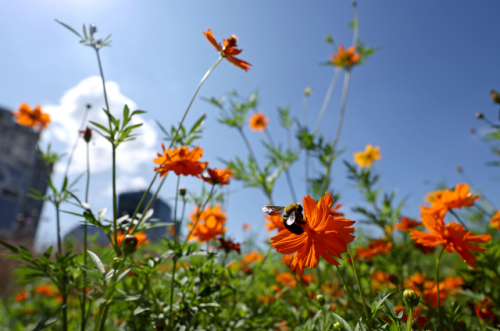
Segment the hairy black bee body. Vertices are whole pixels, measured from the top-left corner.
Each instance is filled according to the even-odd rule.
[[[303,233],[304,231],[300,225],[307,224],[303,219],[303,213],[302,215],[303,207],[298,203],[294,203],[286,206],[284,211],[283,218],[283,223],[286,229],[295,234],[299,235]]]

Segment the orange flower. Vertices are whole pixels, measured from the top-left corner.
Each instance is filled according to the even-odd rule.
[[[293,260],[293,255],[283,255],[281,262],[285,265],[289,267],[290,267],[290,265]]]
[[[233,173],[232,174],[232,169],[224,169],[218,170],[218,168],[213,169],[207,168],[207,170],[209,177],[203,177],[201,174],[199,177],[200,179],[213,185],[218,185],[216,184],[224,185],[228,185],[230,182],[229,178],[233,178],[235,177]]]
[[[299,235],[293,233],[285,229],[281,230],[277,235],[271,238],[271,245],[279,252],[283,254],[290,254],[295,253],[290,268],[299,274],[303,274],[305,267],[313,268],[317,266],[320,256],[324,258],[328,263],[335,265],[339,264],[332,256],[341,258],[340,254],[347,251],[346,245],[354,240],[354,236],[350,235],[355,229],[349,226],[356,223],[348,219],[340,218],[335,218],[330,216],[330,208],[333,202],[331,194],[325,193],[325,196],[320,199],[317,204],[309,195],[303,198],[303,207],[305,212],[304,221],[307,223],[301,227],[305,231]]]
[[[499,318],[491,311],[494,307],[493,303],[491,302],[489,298],[485,296],[482,300],[476,303],[475,306],[474,310],[479,319],[484,320],[491,320],[493,325],[497,325],[499,322]]]
[[[264,225],[268,227],[267,232],[270,232],[276,229],[279,231],[280,231],[286,228],[285,227],[283,223],[282,216],[277,214],[277,215],[264,216],[264,218],[269,222],[264,224]]]
[[[239,254],[241,253],[240,249],[241,247],[241,243],[236,243],[229,239],[227,241],[223,238],[219,238],[220,245],[219,249],[224,249],[226,252],[227,253],[234,250],[235,251]]]
[[[183,146],[179,148],[166,150],[164,144],[161,143],[164,155],[158,154],[158,158],[154,159],[153,162],[161,166],[153,169],[160,173],[160,177],[165,176],[169,171],[173,171],[178,175],[184,175],[199,176],[207,166],[208,162],[199,162],[199,160],[203,155],[203,148],[197,147],[190,150],[189,147]]]
[[[53,296],[56,292],[52,286],[47,284],[43,284],[34,288],[34,293],[37,294],[41,294],[45,296]]]
[[[239,54],[243,51],[236,48],[238,39],[235,35],[233,35],[227,39],[223,39],[223,46],[220,45],[215,39],[212,31],[208,27],[207,31],[203,33],[207,39],[216,49],[224,57],[230,62],[243,70],[248,71],[252,65],[247,62],[237,58],[234,56]]]
[[[297,279],[289,272],[279,274],[276,278],[276,281],[281,283],[285,286],[287,286],[293,289],[296,287],[297,283]]]
[[[426,232],[410,229],[411,237],[417,243],[427,247],[442,245],[449,254],[456,251],[463,261],[470,265],[471,267],[476,268],[474,261],[476,260],[475,256],[469,251],[472,250],[478,252],[486,251],[486,248],[471,244],[471,243],[486,243],[491,239],[491,235],[475,235],[471,232],[465,230],[464,226],[452,222],[446,226],[441,217],[427,213],[421,213],[423,225],[431,232]]]
[[[390,279],[389,281],[390,276],[389,274],[382,271],[378,271],[374,270],[371,275],[372,283],[372,287],[377,290],[377,291],[381,289],[382,285],[385,284],[390,285]]]
[[[244,263],[249,264],[257,260],[262,262],[264,260],[264,256],[255,251],[252,251],[251,253],[243,255],[243,259]]]
[[[431,204],[439,199],[440,199],[441,195],[442,195],[442,191],[440,190],[435,190],[437,191],[430,192],[425,195],[424,200],[426,202]]]
[[[476,196],[473,196],[472,192],[469,192],[469,185],[459,183],[454,190],[448,190],[448,189],[441,191],[441,195],[433,203],[432,201],[431,207],[421,206],[422,211],[426,213],[432,213],[440,216],[444,216],[448,210],[455,208],[461,209],[459,208],[466,206],[471,206],[480,197]]]
[[[379,254],[387,254],[392,248],[392,242],[386,242],[382,239],[378,239],[368,244],[367,248],[360,247],[356,248],[356,251],[359,256],[364,260],[365,259],[369,259]]]
[[[422,274],[417,272],[409,278],[408,282],[406,283],[406,287],[418,293],[422,292],[424,287],[424,283],[428,280],[425,274]]]
[[[343,45],[338,46],[338,50],[337,54],[335,54],[331,55],[331,57],[333,65],[340,67],[347,67],[349,68],[356,64],[360,59],[360,54],[356,52],[356,47],[354,46],[349,47],[346,52]]]
[[[215,239],[216,236],[224,234],[226,229],[224,225],[226,221],[226,212],[221,212],[221,205],[215,205],[213,208],[209,206],[204,210],[200,213],[198,205],[196,206],[194,212],[188,216],[193,223],[187,225],[190,232],[192,231],[191,235],[189,236],[188,240],[197,239],[201,243]],[[194,230],[192,230],[195,223],[196,223]]]
[[[364,151],[353,153],[354,161],[360,168],[371,167],[374,161],[379,160],[381,157],[380,151],[380,147],[378,146],[373,147],[371,144],[367,144]]]
[[[249,122],[249,126],[252,131],[257,131],[262,132],[267,126],[269,119],[268,117],[265,117],[261,111],[260,111],[250,117]]]
[[[296,275],[296,276],[300,282],[301,281],[306,287],[310,284],[309,283],[315,280],[315,274],[311,274],[313,275]]]
[[[411,229],[415,228],[421,225],[422,225],[422,223],[414,220],[412,220],[406,217],[402,217],[400,223],[399,223],[394,226],[397,230],[398,229],[403,232],[408,232],[410,228]]]
[[[248,231],[251,227],[251,225],[246,223],[243,224],[243,229],[244,231]]]
[[[333,218],[339,217],[344,218],[344,213],[337,211],[342,207],[342,203],[338,203],[333,207],[331,208],[330,212],[330,216],[335,217]]]
[[[490,220],[490,227],[492,228],[496,228],[496,229],[500,230],[500,211],[497,211]]]
[[[429,319],[424,316],[420,313],[420,307],[415,307],[413,311],[413,319],[415,319],[418,315],[418,318],[416,322],[421,328],[426,324],[428,323]],[[398,306],[393,307],[398,315],[402,310],[403,312],[402,319],[403,321],[407,321],[407,315],[405,311],[404,313],[405,308],[401,305],[396,305]],[[387,321],[390,322],[390,321],[391,320]]]
[[[134,233],[134,237],[136,237],[138,241],[136,247],[137,248],[138,248],[142,245],[144,245],[149,244],[149,240],[145,239],[147,238],[147,234],[142,232],[138,233]],[[126,235],[124,232],[120,231],[117,234],[117,240],[118,246],[121,246],[122,242]],[[131,234],[133,229],[129,229],[129,234]],[[114,236],[112,236],[111,239],[114,243]]]
[[[456,278],[450,276],[445,279],[441,282],[439,282],[439,291],[440,302],[442,306],[444,302],[444,299],[450,295],[456,294],[456,291],[453,290],[463,284],[463,281],[461,277],[454,277]],[[426,281],[424,284],[424,290],[422,291],[422,295],[425,301],[431,304],[432,306],[437,308],[437,286],[435,281]]]
[[[48,123],[51,123],[50,117],[47,113],[42,113],[40,105],[37,105],[33,111],[27,103],[22,103],[18,111],[12,112],[16,116],[16,120],[18,124],[29,127],[35,127],[36,130],[39,131],[41,130],[40,124],[46,129]]]
[[[24,291],[20,291],[22,292],[17,293],[15,297],[15,301],[17,302],[21,302],[27,299],[28,297],[28,292]]]

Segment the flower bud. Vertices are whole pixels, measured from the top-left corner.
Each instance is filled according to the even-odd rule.
[[[409,307],[413,308],[419,305],[420,298],[415,291],[411,290],[405,290],[403,293],[403,300],[405,301],[406,305],[411,306]]]
[[[179,188],[179,195],[183,197],[186,195],[186,188]]]
[[[88,127],[84,130],[80,131],[80,133],[83,137],[86,142],[89,143],[92,137],[92,130]]]
[[[319,294],[316,297],[317,300],[320,305],[323,306],[325,305],[326,301],[323,295]]]
[[[336,331],[343,331],[344,329],[344,328],[340,322],[336,322],[333,326],[333,330]]]
[[[484,117],[485,116],[481,113],[476,113],[475,116],[477,119],[483,119]]]
[[[309,96],[310,95],[312,91],[310,87],[306,87],[304,91],[304,95],[307,96]]]
[[[475,134],[476,131],[475,128],[470,128],[469,131],[470,134]]]
[[[457,165],[456,164],[455,169],[458,173],[462,173],[463,172],[463,168],[459,165]]]
[[[497,91],[493,90],[491,90],[491,97],[494,102],[498,104],[500,104],[500,95]]]
[[[124,237],[121,247],[122,245],[123,252],[127,255],[129,255],[135,252],[137,248],[138,242],[138,241],[137,237],[133,235],[128,234]]]

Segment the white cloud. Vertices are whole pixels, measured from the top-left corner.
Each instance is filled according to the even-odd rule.
[[[49,113],[53,122],[42,138],[44,142],[51,142],[55,139],[62,145],[66,155],[70,155],[75,140],[80,139],[70,169],[70,173],[83,173],[86,169],[86,144],[78,135],[83,117],[87,109],[87,104],[93,106],[89,112],[88,120],[103,124],[106,128],[108,124],[107,117],[103,111],[105,105],[101,77],[93,76],[81,81],[64,93],[58,105],[44,105],[44,111]],[[144,164],[149,164],[153,166],[152,161],[156,156],[156,150],[160,148],[157,142],[157,133],[152,123],[144,120],[142,116],[136,114],[130,124],[144,123],[142,127],[136,129],[139,136],[133,141],[123,143],[118,147],[116,156],[117,170],[121,173],[133,174],[138,171],[139,167]],[[112,164],[111,148],[110,143],[94,131],[90,151],[90,168],[93,173],[103,172],[111,168]],[[135,102],[121,93],[118,84],[110,81],[106,83],[109,106],[113,115],[121,119],[125,104],[132,111],[137,109]],[[54,167],[56,172],[64,172],[66,168],[66,162],[61,162]]]

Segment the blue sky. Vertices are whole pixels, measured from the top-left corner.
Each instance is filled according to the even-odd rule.
[[[154,119],[167,126],[178,123],[199,80],[217,58],[217,53],[201,33],[210,27],[218,40],[237,34],[243,58],[254,65],[247,73],[224,60],[201,89],[199,96],[219,96],[235,89],[244,96],[258,89],[261,102],[259,109],[269,116],[275,139],[284,142],[285,133],[278,127],[277,107],[290,106],[294,115],[300,118],[303,90],[309,85],[313,92],[309,100],[309,124],[313,126],[333,74],[332,67],[320,66],[332,53],[332,47],[323,41],[329,32],[338,44],[350,45],[353,33],[346,26],[353,16],[349,1],[251,1],[107,1],[21,0],[0,2],[0,39],[3,44],[0,63],[0,105],[15,110],[23,100],[33,105],[39,103],[59,117],[44,139],[52,139],[61,152],[65,150],[80,119],[79,108],[88,101],[95,105],[92,116],[98,119],[101,99],[98,89],[98,68],[93,50],[78,43],[77,37],[56,23],[55,17],[80,30],[83,23],[97,25],[101,38],[113,32],[112,47],[101,51],[106,80],[115,83],[113,112],[119,112],[124,102],[149,112],[141,117],[147,124],[143,138],[136,145],[122,149],[119,177],[123,190],[142,187],[153,177],[151,160],[160,149],[160,137]],[[497,110],[489,97],[490,88],[500,89],[498,63],[500,22],[497,18],[500,3],[495,1],[461,2],[449,1],[359,1],[361,41],[379,50],[366,64],[353,70],[346,116],[340,143],[346,150],[341,159],[352,160],[352,153],[363,149],[368,142],[380,146],[383,157],[375,166],[382,175],[382,186],[385,191],[397,189],[401,197],[410,197],[403,213],[416,218],[423,195],[444,179],[451,185],[464,181],[453,169],[459,163],[477,187],[493,200],[499,194],[497,169],[485,167],[484,163],[493,158],[486,146],[468,132],[469,128],[481,129],[485,125],[474,118],[475,112],[483,112],[491,119],[495,119]],[[198,98],[188,115],[187,124],[193,123],[203,112],[208,115],[201,147],[205,149],[204,159],[211,161],[211,166],[221,166],[218,157],[245,156],[243,143],[236,132],[217,123],[218,111]],[[228,230],[231,236],[244,241],[247,235],[240,230],[243,223],[253,224],[252,233],[257,233],[262,217],[260,209],[267,201],[257,189],[246,189],[234,182],[228,209]],[[89,202],[94,208],[108,207],[110,182],[105,150],[100,149],[91,185],[94,192]],[[346,179],[346,169],[339,161],[334,168],[334,186],[341,191],[346,216],[357,220],[350,208],[362,198]],[[321,128],[323,134],[332,139],[339,109],[341,84],[338,84]],[[52,238],[54,213],[51,206],[46,205],[38,239]],[[289,204],[290,196],[284,177],[279,179],[274,198],[277,204]],[[299,196],[305,192],[302,161],[292,169]],[[258,145],[263,136],[247,130],[258,155],[263,159],[265,151]],[[174,177],[168,179],[161,195],[165,200],[173,196]],[[197,180],[183,179],[181,184],[195,190],[201,186]],[[62,225],[65,232],[77,224],[69,216]]]

